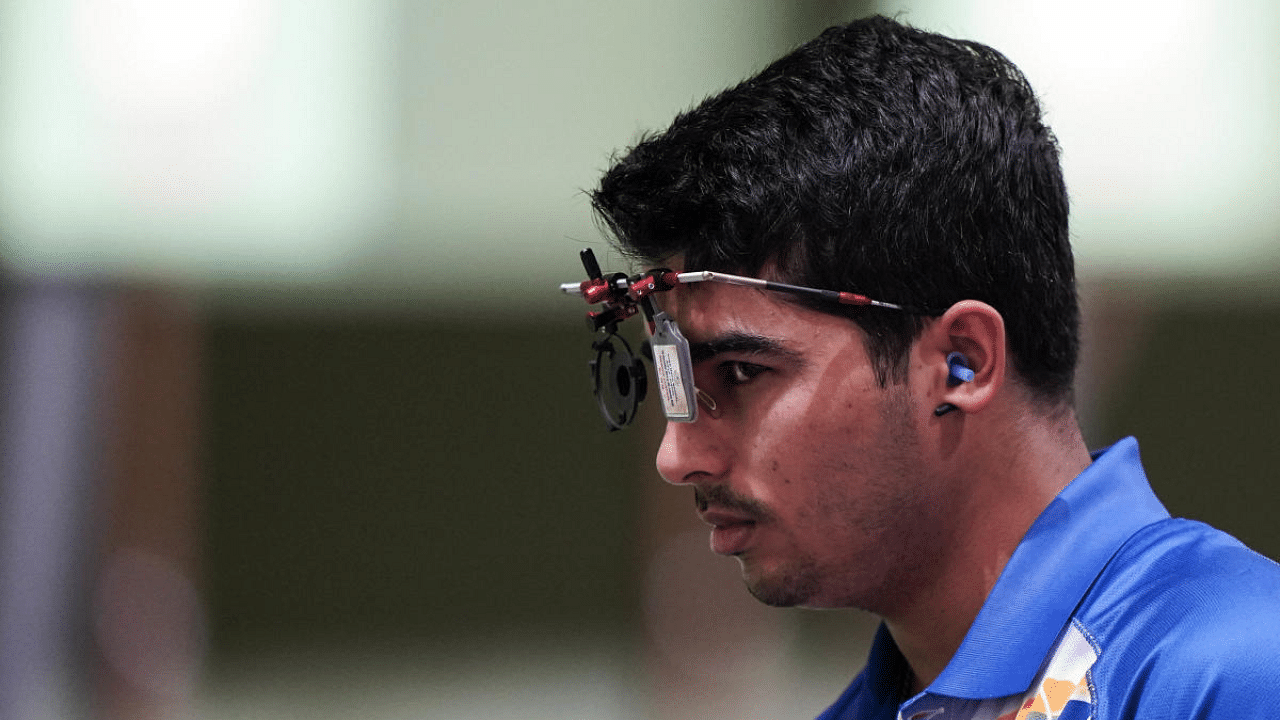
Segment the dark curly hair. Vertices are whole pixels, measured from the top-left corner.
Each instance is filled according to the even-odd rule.
[[[1070,401],[1078,347],[1079,314],[1068,228],[1068,203],[1055,136],[1043,122],[1036,96],[1021,72],[1004,56],[985,45],[927,33],[878,15],[830,29],[742,83],[679,115],[665,132],[644,137],[607,171],[591,198],[598,217],[625,253],[652,263],[683,255],[685,267],[757,275],[765,273],[789,283],[862,293],[878,299],[940,312],[963,298],[987,302],[1004,316],[1013,366],[1036,398],[1055,404]],[[881,310],[826,307],[820,309],[848,315],[867,332],[869,352],[882,384],[905,379],[907,353],[928,317]]]

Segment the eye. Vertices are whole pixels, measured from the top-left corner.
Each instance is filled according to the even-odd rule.
[[[728,386],[742,385],[750,382],[759,375],[769,369],[764,366],[742,361],[727,361],[719,365],[719,372],[722,382]]]

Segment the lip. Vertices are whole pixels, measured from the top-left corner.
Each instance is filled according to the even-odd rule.
[[[712,526],[710,537],[710,549],[717,554],[726,555],[736,555],[746,550],[756,527],[755,520],[745,515],[719,510],[708,510],[700,513],[702,520]]]

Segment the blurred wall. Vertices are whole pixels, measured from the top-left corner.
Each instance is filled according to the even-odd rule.
[[[1276,299],[1223,302],[1216,288],[1211,295],[1191,292],[1198,302],[1169,302],[1146,310],[1138,323],[1129,325],[1137,340],[1125,374],[1107,391],[1096,435],[1116,438],[1132,434],[1139,438],[1152,485],[1174,515],[1198,519],[1224,529],[1273,559],[1280,559],[1280,529],[1274,519],[1280,505],[1276,484],[1280,474],[1280,445],[1274,439],[1280,426],[1274,416],[1280,393],[1273,379],[1272,360],[1280,350],[1280,303]]]
[[[627,437],[605,433],[588,391],[589,334],[577,323],[523,323],[497,317],[485,324],[442,321],[428,315],[371,318],[249,317],[215,313],[206,328],[208,573],[215,663],[295,644],[305,647],[376,643],[465,644],[471,636],[492,639],[529,633],[580,640],[625,636],[634,620],[636,583],[632,567],[638,493],[633,468],[644,461]]]

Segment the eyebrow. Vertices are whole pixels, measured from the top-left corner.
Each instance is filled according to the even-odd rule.
[[[775,339],[759,335],[734,332],[707,341],[690,344],[690,358],[694,365],[724,353],[742,353],[782,355],[791,358],[799,358],[799,353],[785,347]]]

